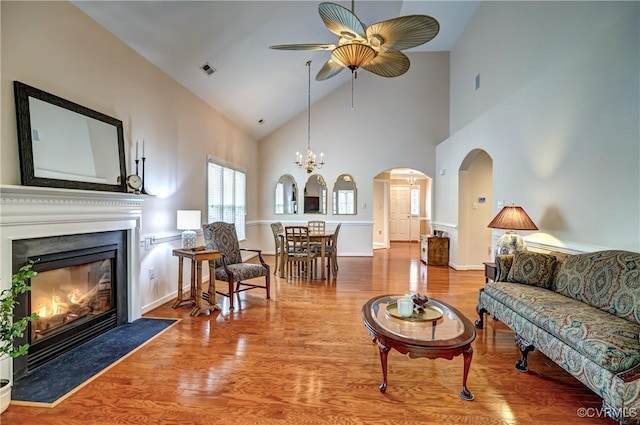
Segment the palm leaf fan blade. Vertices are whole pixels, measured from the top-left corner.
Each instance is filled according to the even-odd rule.
[[[363,66],[363,69],[378,75],[385,77],[397,77],[407,72],[410,66],[410,62],[407,56],[401,52],[389,52],[385,53],[380,53],[370,62],[366,65]]]
[[[336,46],[333,44],[287,44],[285,45],[280,45],[268,46],[272,49],[283,50],[333,50]]]
[[[316,81],[321,81],[326,80],[334,76],[344,69],[344,67],[330,59],[323,65],[316,76]]]
[[[388,20],[373,24],[367,28],[367,39],[374,48],[379,48],[380,51],[393,52],[407,49],[421,45],[433,39],[438,33],[440,28],[438,21],[429,16],[423,15],[409,15]]]
[[[318,8],[319,13],[328,30],[340,37],[345,37],[352,39],[358,36],[364,39],[366,34],[364,25],[360,21],[351,11],[339,5],[332,3],[321,3]]]

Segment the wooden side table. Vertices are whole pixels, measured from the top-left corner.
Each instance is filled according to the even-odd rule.
[[[497,267],[495,263],[491,262],[484,262],[485,272],[485,283],[488,283],[489,281],[490,280],[495,282],[496,277],[497,273]]]
[[[204,249],[203,247],[189,249],[177,249],[173,250],[173,255],[178,257],[179,262],[178,273],[178,293],[177,298],[172,307],[176,308],[186,303],[196,303],[190,314],[192,316],[196,316],[204,312],[221,308],[216,304],[215,295],[215,275],[210,275],[208,296],[204,296],[202,288],[202,262],[207,261],[212,262],[221,257],[221,253],[217,251]],[[191,293],[189,298],[184,298],[183,287],[183,260],[186,258],[191,260]]]

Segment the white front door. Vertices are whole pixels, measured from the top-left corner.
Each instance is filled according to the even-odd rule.
[[[416,229],[410,229],[411,223],[410,206],[411,208],[410,186],[391,186],[390,195],[390,215],[389,232],[390,240],[395,241],[410,241],[410,230],[414,233]]]

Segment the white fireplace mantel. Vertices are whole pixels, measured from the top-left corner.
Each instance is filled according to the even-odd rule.
[[[142,205],[146,196],[128,193],[95,191],[12,185],[0,185],[0,290],[10,287],[12,251],[12,244],[14,240],[119,230],[127,230],[128,317],[130,321],[137,319],[141,314],[138,278],[139,274],[138,252],[142,214]]]

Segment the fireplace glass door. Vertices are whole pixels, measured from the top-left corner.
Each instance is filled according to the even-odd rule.
[[[112,285],[113,278],[112,271],[112,258],[40,272],[37,278],[32,281],[31,302],[31,310],[37,313],[39,318],[31,324],[31,339],[32,343],[57,333],[70,325],[78,325],[112,309],[114,304]]]

